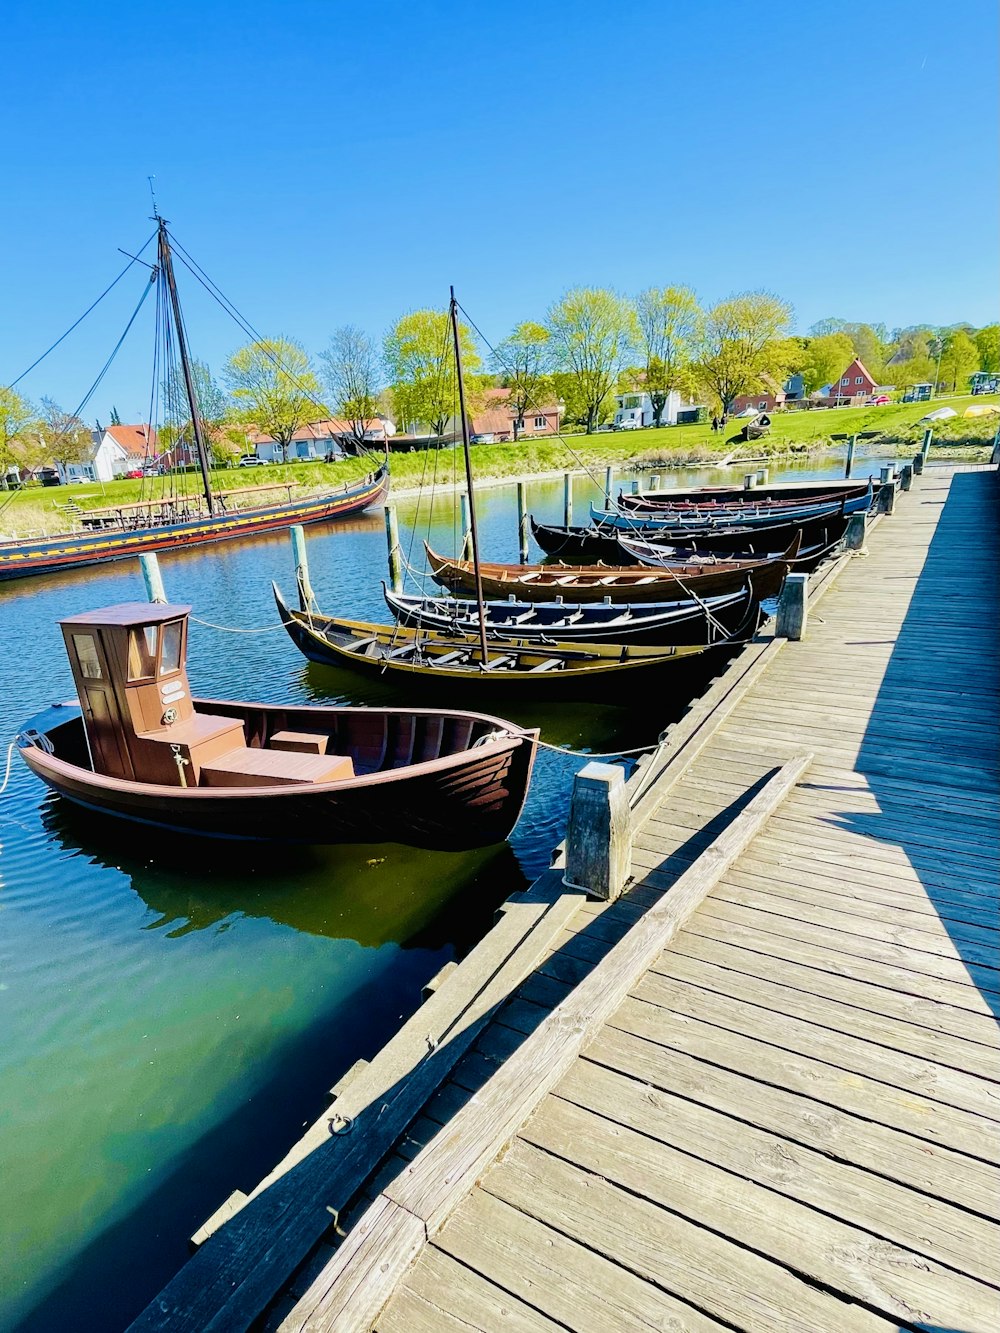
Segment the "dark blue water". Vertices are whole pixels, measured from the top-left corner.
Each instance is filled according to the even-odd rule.
[[[0,817],[0,1327],[101,1333],[122,1327],[185,1260],[187,1238],[234,1188],[250,1189],[325,1105],[325,1092],[352,1062],[377,1050],[415,1007],[422,983],[487,930],[495,905],[544,869],[563,831],[570,781],[580,759],[542,752],[524,814],[508,845],[462,856],[392,846],[249,851],[138,831],[72,811],[31,777],[16,756]],[[293,591],[291,551],[286,535],[160,557],[168,595],[206,622],[265,633],[226,633],[195,623],[190,634],[189,673],[196,694],[273,701],[406,702],[389,686],[305,663],[275,621],[270,579]],[[145,596],[136,561],[0,587],[0,738],[5,746],[30,713],[74,693],[56,621],[63,616]],[[595,752],[651,744],[704,681],[650,695],[639,687],[585,703],[503,706],[484,696],[480,707],[541,726],[545,740]],[[310,572],[320,605],[329,612],[384,620],[385,537],[378,513],[309,533]],[[403,543],[415,567],[423,564],[414,525],[442,551],[456,551],[459,525],[454,496],[399,502]],[[479,505],[484,558],[517,559],[514,488],[484,488]],[[530,487],[530,507],[544,522],[562,519],[562,482],[535,482]],[[705,470],[671,475],[678,485],[726,481],[732,474]],[[578,522],[599,489],[580,479],[573,490]],[[831,474],[795,468],[796,478]]]

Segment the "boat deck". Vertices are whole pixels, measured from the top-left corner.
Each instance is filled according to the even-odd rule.
[[[341,1228],[348,1240],[322,1246],[269,1317],[284,1330],[447,1330],[800,1329],[994,1329],[1000,1325],[1000,1097],[998,875],[997,473],[932,468],[869,535],[869,557],[850,560],[813,615],[806,640],[773,655],[683,770],[664,779],[633,847],[634,884],[616,904],[581,903],[537,967],[432,1096]]]

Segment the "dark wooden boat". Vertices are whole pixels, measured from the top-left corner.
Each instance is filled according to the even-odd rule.
[[[563,562],[620,565],[635,564],[635,559],[622,546],[622,537],[659,544],[673,552],[678,560],[698,561],[712,555],[729,555],[732,559],[758,558],[786,550],[799,531],[803,535],[797,568],[803,568],[802,561],[813,548],[833,546],[843,538],[849,520],[840,517],[817,521],[778,523],[757,528],[686,528],[665,534],[660,528],[647,528],[638,523],[628,533],[596,527],[545,525],[530,519],[532,536],[542,550]]]
[[[710,565],[715,561],[747,561],[755,559],[776,560],[784,558],[782,550],[768,551],[763,543],[748,543],[748,550],[718,554],[700,547],[688,548],[669,542],[633,538],[623,533],[620,538],[623,555],[629,565],[639,564],[654,568],[671,568],[682,562],[698,560]],[[831,541],[824,531],[819,534],[820,540],[807,545],[801,545],[797,556],[786,563],[796,572],[809,572],[836,549],[844,533],[839,530]]]
[[[733,592],[701,599],[686,599],[664,603],[612,603],[610,598],[598,603],[563,602],[561,597],[552,602],[486,601],[484,605],[490,642],[500,648],[508,638],[544,645],[560,642],[581,643],[709,644],[738,633],[748,620],[753,606],[758,603],[751,577],[742,588]],[[412,628],[470,635],[479,634],[478,602],[439,596],[405,596],[383,587],[386,603],[399,624]]]
[[[703,526],[716,531],[739,526],[750,528],[765,526],[777,522],[820,521],[869,511],[875,491],[870,483],[861,495],[839,499],[783,503],[775,502],[735,504],[727,507],[694,506],[656,511],[628,509],[603,510],[591,503],[590,510],[592,522],[604,528],[630,530],[638,524],[644,527],[666,530]]]
[[[852,498],[864,494],[869,483],[867,479],[863,481],[854,480],[769,483],[755,485],[749,492],[744,486],[712,486],[692,488],[673,488],[619,493],[616,507],[643,508],[659,508],[693,504],[697,506],[739,504],[752,500],[756,502],[796,502]]]
[[[587,697],[606,698],[610,676],[625,672],[649,671],[673,665],[729,643],[732,639],[721,639],[715,644],[661,646],[623,643],[540,643],[514,635],[487,636],[485,653],[480,632],[457,634],[343,619],[289,607],[276,586],[272,584],[279,615],[293,642],[309,660],[404,684],[410,689],[425,687],[452,696],[464,687],[516,693],[532,698]],[[742,633],[751,635],[756,627],[756,602],[753,617]]]
[[[158,217],[158,264],[154,270],[159,304],[165,319],[173,318],[173,333],[182,367],[191,428],[201,476],[201,496],[172,496],[88,512],[81,519],[82,530],[41,538],[23,538],[0,542],[0,581],[50,574],[134,556],[144,552],[176,549],[261,534],[299,524],[327,522],[351,515],[382,502],[388,493],[389,475],[387,460],[361,481],[323,494],[281,503],[238,508],[229,503],[238,492],[215,492],[212,485],[208,451],[196,395],[174,273],[169,235],[165,221]]]
[[[798,556],[802,538],[798,533],[780,559],[767,560],[692,562],[661,569],[638,566],[611,568],[605,566],[519,565],[478,562],[483,596],[495,599],[512,595],[526,601],[543,602],[562,596],[575,602],[599,602],[609,597],[614,601],[659,602],[724,594],[744,587],[748,574],[754,574],[757,593],[761,599],[777,595],[793,560]],[[440,556],[424,543],[433,579],[456,594],[476,588],[476,572],[472,562]]]
[[[304,843],[394,841],[422,847],[455,850],[488,845],[507,837],[522,808],[534,761],[538,733],[487,715],[449,710],[291,706],[191,698],[185,666],[188,607],[126,603],[60,622],[81,704],[57,705],[31,719],[16,740],[28,767],[54,790],[80,806],[163,829],[216,837]]]

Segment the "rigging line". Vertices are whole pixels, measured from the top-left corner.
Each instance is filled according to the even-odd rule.
[[[325,413],[329,413],[329,406],[316,397],[267,347],[267,341],[221,290],[218,286],[177,241],[173,234],[169,233],[174,249],[187,269],[236,323],[246,335],[259,344],[266,357],[289,377],[306,399]],[[364,455],[378,456],[360,441],[359,448]]]
[[[136,262],[142,262],[139,258],[155,237],[155,231],[138,251],[138,255],[130,257],[130,261],[111,283],[67,330],[23,372],[6,387],[13,388],[34,369],[79,326],[96,307],[111,291]]]

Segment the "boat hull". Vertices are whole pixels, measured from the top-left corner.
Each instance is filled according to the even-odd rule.
[[[269,728],[306,730],[322,727],[332,713],[459,718],[475,717],[507,732],[506,737],[425,763],[363,775],[335,783],[259,788],[182,788],[123,781],[92,772],[87,767],[62,759],[29,740],[19,741],[20,752],[31,771],[60,796],[85,809],[168,831],[219,838],[305,844],[395,842],[424,848],[459,851],[504,841],[517,821],[525,799],[535,755],[537,733],[485,715],[460,714],[453,710],[278,708],[197,699],[196,706],[212,713],[246,718],[248,734],[255,731],[255,716],[267,713]],[[82,725],[78,708],[61,708],[35,718],[24,731],[51,737],[57,727],[79,727],[82,747]]]
[[[224,541],[280,530],[294,524],[312,524],[337,520],[383,502],[389,491],[389,470],[384,466],[364,482],[341,492],[253,510],[238,511],[128,532],[75,533],[37,541],[26,539],[0,544],[0,582],[34,576],[47,575],[81,567],[133,557],[145,552],[187,548],[197,545]]]
[[[591,503],[590,514],[593,523],[605,528],[629,531],[638,527],[669,532],[699,526],[711,531],[721,531],[738,527],[753,529],[781,523],[819,522],[866,512],[871,508],[874,492],[870,484],[863,493],[828,502],[796,504],[778,509],[750,503],[712,511],[709,507],[657,511],[640,509],[603,510]]]
[[[849,520],[837,517],[816,522],[789,523],[752,529],[737,528],[720,531],[711,528],[687,529],[665,533],[659,528],[646,529],[640,524],[628,533],[581,527],[562,527],[532,523],[532,535],[541,549],[561,562],[586,564],[629,565],[635,563],[635,557],[624,548],[623,539],[648,541],[668,547],[676,561],[689,562],[712,556],[730,559],[760,559],[772,553],[785,551],[801,530],[802,546],[795,568],[807,571],[811,548],[815,548],[815,560],[843,538]]]

